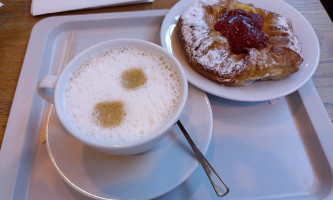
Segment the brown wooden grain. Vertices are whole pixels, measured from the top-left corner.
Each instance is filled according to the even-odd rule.
[[[53,16],[100,13],[158,9],[170,9],[178,0],[154,0],[154,3],[141,4],[88,10],[63,12],[64,13],[50,14],[41,16],[33,17],[30,13],[31,0],[8,0],[0,2],[5,3],[0,9],[0,145],[4,136],[6,126],[21,68],[23,62],[31,31],[34,25],[39,21],[47,17]],[[313,78],[314,83],[332,121],[333,119],[333,26],[331,21],[319,0],[285,0],[303,14],[314,28],[318,36],[320,42],[321,52],[320,62],[317,70]]]

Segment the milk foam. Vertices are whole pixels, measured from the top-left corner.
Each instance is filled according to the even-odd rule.
[[[146,49],[128,47],[112,49],[97,56],[91,58],[80,66],[73,74],[66,84],[64,101],[66,109],[68,115],[79,128],[88,134],[107,139],[109,139],[111,144],[122,144],[129,143],[153,133],[157,128],[167,120],[178,105],[182,91],[180,78],[175,69],[167,63],[164,58]],[[104,101],[120,101],[124,102],[126,115],[121,125],[113,128],[102,128],[97,125],[92,116],[93,109],[96,104]],[[146,84],[134,90],[129,90],[122,87],[121,82],[121,76],[122,72],[132,68],[141,68],[144,72],[147,78]]]

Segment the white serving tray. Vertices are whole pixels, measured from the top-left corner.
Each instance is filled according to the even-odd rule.
[[[216,169],[222,176],[230,188],[230,193],[222,199],[303,199],[307,200],[324,199],[333,199],[333,130],[331,122],[311,80],[299,90],[287,96],[273,102],[237,102],[209,95],[213,113],[213,135],[211,144],[206,155]],[[84,49],[98,42],[110,39],[121,38],[134,38],[143,39],[160,44],[160,27],[167,10],[147,11],[53,17],[40,21],[33,29],[23,65],[0,153],[0,199],[88,199],[71,188],[58,176],[49,159],[47,154],[43,136],[46,111],[49,105],[42,100],[36,92],[36,84],[41,77],[47,74],[58,74],[62,68],[71,58]],[[202,168],[198,167],[186,181],[175,189],[158,199],[218,199],[215,194]]]

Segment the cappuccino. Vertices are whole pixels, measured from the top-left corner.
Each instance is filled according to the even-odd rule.
[[[121,48],[114,48],[92,57],[78,67],[72,74],[65,86],[65,95],[64,102],[66,113],[76,126],[85,133],[97,137],[109,140],[111,144],[129,144],[139,139],[154,133],[173,113],[177,108],[183,92],[181,78],[174,66],[168,63],[164,57],[155,53],[148,49],[133,47],[123,47]]]

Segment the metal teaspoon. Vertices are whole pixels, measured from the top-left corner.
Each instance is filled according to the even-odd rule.
[[[219,197],[225,196],[229,191],[229,189],[228,187],[222,179],[213,168],[205,157],[198,148],[189,135],[186,130],[183,126],[181,122],[178,119],[177,124],[181,130],[191,147],[195,154],[198,160],[204,169],[216,193]]]

